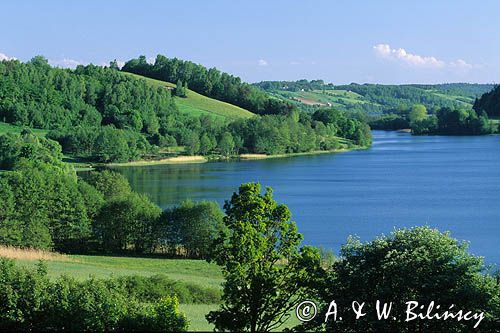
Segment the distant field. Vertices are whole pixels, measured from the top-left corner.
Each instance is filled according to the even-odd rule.
[[[436,90],[434,91],[432,91],[434,95],[450,100],[459,102],[463,104],[465,105],[463,106],[472,106],[474,102],[474,98],[466,96],[461,96],[455,95],[445,94]]]
[[[401,89],[401,91],[397,92],[397,87],[392,86],[383,90],[383,86],[371,85],[371,88],[356,90],[356,86],[353,86],[354,91],[349,89],[350,85],[338,86],[334,88],[325,86],[325,89],[303,90],[299,90],[295,91],[291,90],[271,89],[266,90],[275,97],[294,102],[299,107],[303,106],[305,110],[313,110],[318,107],[331,107],[345,110],[349,110],[373,113],[379,113],[383,111],[397,107],[398,99],[402,105],[409,104],[422,103],[429,107],[448,104],[457,107],[471,108],[474,102],[476,96],[470,93],[470,89],[463,88],[463,95],[458,88],[453,91],[446,91],[436,86],[413,87],[408,91]],[[380,99],[384,92],[388,94],[389,98],[387,102]],[[410,89],[406,85],[404,89]],[[366,95],[361,91],[367,91]]]
[[[180,111],[183,112],[198,116],[201,115],[210,115],[226,119],[250,118],[255,115],[249,111],[234,105],[214,99],[205,96],[188,89],[187,96],[186,98],[175,97],[175,101]],[[153,84],[160,85],[169,88],[174,88],[175,84],[168,82],[147,78],[136,74],[123,72],[124,74],[143,79]]]
[[[274,91],[276,95],[300,102],[309,105],[315,105],[338,107],[342,107],[346,105],[362,103],[366,103],[378,105],[363,98],[363,96],[351,91],[345,90],[313,90],[311,91],[299,91],[295,92],[289,91]]]
[[[0,122],[0,134],[9,133],[20,133],[24,128],[28,128],[25,126],[21,126],[13,125],[8,123]],[[35,134],[39,136],[45,136],[48,131],[47,130],[35,129],[31,129],[31,131]]]

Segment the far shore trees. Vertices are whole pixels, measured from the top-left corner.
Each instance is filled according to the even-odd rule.
[[[410,125],[411,125],[424,120],[427,118],[427,110],[425,106],[421,104],[415,104],[412,108],[410,112],[409,117]]]

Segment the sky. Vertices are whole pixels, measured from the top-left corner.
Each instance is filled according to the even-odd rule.
[[[462,82],[493,83],[500,82],[500,1],[491,0],[475,1],[451,0],[430,1],[342,0],[307,1],[255,0],[248,1],[230,0],[96,1],[2,0],[0,7],[0,60],[14,58],[27,61],[36,55],[44,55],[54,66],[73,67],[79,64],[106,64],[115,59],[121,62],[143,55],[152,60],[158,54],[189,60],[239,76],[245,81],[319,79],[336,84],[356,83],[380,83],[385,84]]]

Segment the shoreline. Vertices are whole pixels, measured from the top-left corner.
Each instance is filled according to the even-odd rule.
[[[116,167],[139,166],[163,165],[168,164],[190,164],[205,163],[209,161],[208,159],[203,156],[199,155],[194,155],[190,156],[183,156],[169,157],[156,160],[141,160],[119,163],[104,163],[100,165],[108,167]]]
[[[306,152],[293,153],[279,154],[274,155],[256,154],[241,154],[237,156],[237,160],[238,159],[242,161],[257,160],[265,159],[282,158],[302,156],[323,154],[340,153],[348,152],[350,151],[360,149],[366,149],[363,147],[354,147],[352,148],[342,148],[334,150],[318,150]]]
[[[110,163],[96,164],[95,167],[107,167],[111,168],[118,167],[127,167],[150,166],[158,165],[181,164],[197,164],[210,162],[233,161],[246,161],[268,159],[313,155],[337,153],[342,153],[360,149],[365,149],[368,147],[356,147],[350,148],[342,148],[334,150],[317,150],[308,152],[292,153],[271,155],[261,154],[241,154],[233,157],[225,158],[218,158],[212,159],[199,155],[170,157],[157,160],[142,160],[119,163]],[[85,169],[90,170],[94,168],[94,166]]]

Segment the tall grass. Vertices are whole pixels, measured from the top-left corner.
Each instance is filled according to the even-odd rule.
[[[40,260],[55,261],[75,261],[75,259],[65,255],[54,252],[43,250],[24,248],[19,248],[10,246],[6,246],[0,245],[0,257],[18,260],[36,261]]]

